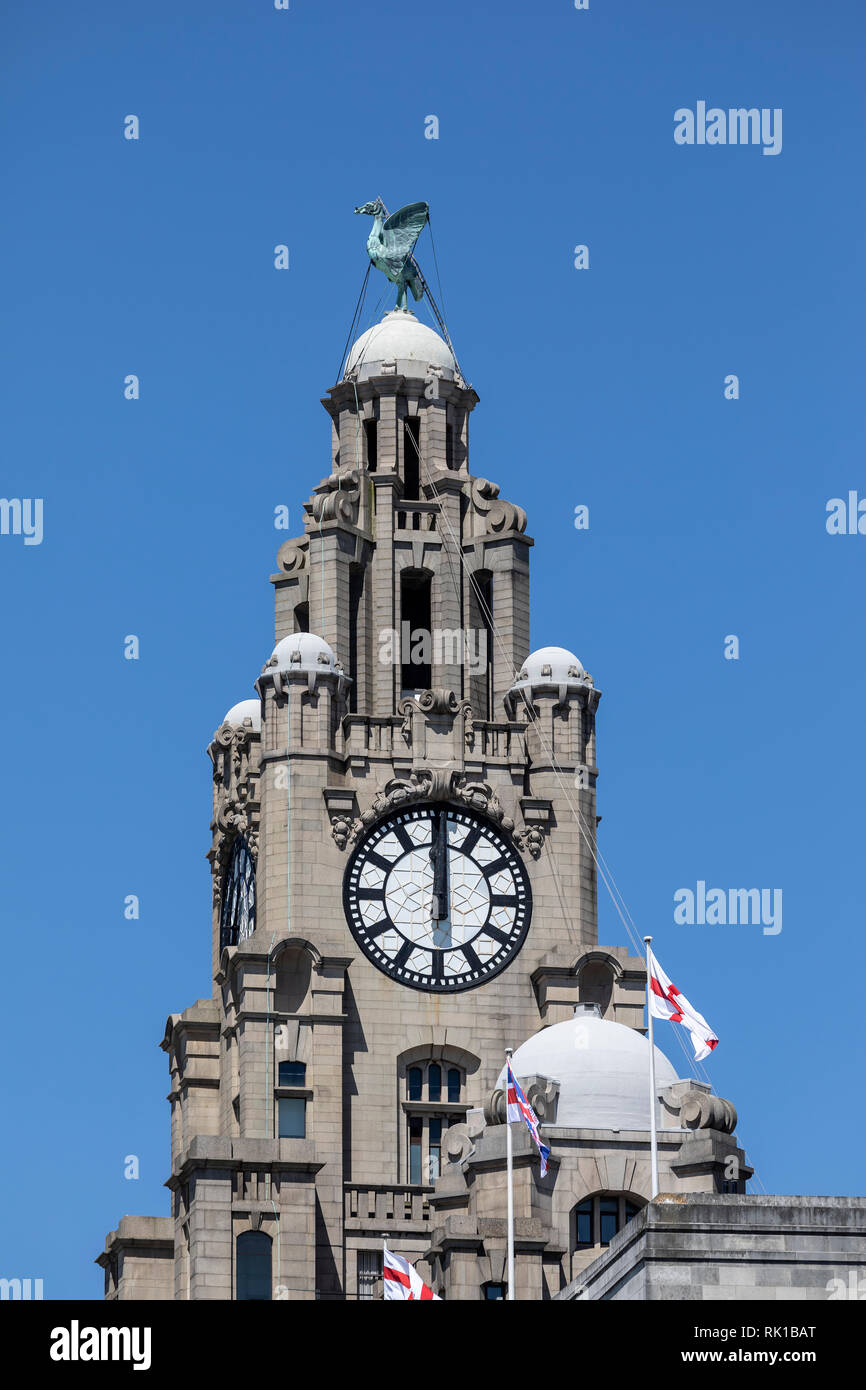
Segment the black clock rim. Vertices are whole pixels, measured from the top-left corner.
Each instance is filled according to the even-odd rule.
[[[496,978],[513,963],[525,944],[532,918],[533,904],[532,889],[527,867],[510,833],[489,816],[466,805],[449,801],[429,801],[420,800],[394,808],[380,816],[365,832],[363,837],[352,851],[344,872],[342,893],[344,916],[352,939],[365,960],[393,983],[426,994],[457,994],[478,988]],[[372,836],[387,822],[414,811],[430,811],[440,809],[467,816],[483,824],[509,846],[516,858],[525,890],[525,905],[524,924],[518,940],[499,965],[481,978],[464,983],[422,984],[400,978],[387,966],[374,959],[358,936],[354,927],[349,898],[349,884],[355,862]]]

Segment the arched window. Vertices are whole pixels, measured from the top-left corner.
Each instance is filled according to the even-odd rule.
[[[236,1301],[272,1301],[271,1251],[273,1242],[266,1233],[261,1231],[246,1231],[239,1235],[236,1242]]]
[[[220,949],[235,945],[252,935],[256,928],[256,877],[255,864],[245,837],[239,834],[233,843],[229,862],[223,879],[220,921]]]
[[[581,1251],[609,1245],[612,1239],[641,1209],[640,1204],[623,1194],[602,1193],[585,1199],[574,1207],[571,1217],[571,1251]]]
[[[437,1060],[407,1067],[404,1109],[406,1128],[407,1179],[410,1184],[432,1185],[441,1174],[443,1165],[442,1154],[443,1138],[448,1128],[463,1121],[469,1106],[462,1101],[464,1074],[460,1067],[454,1066],[446,1068],[444,1099],[443,1094],[443,1067]],[[432,1106],[441,1107],[438,1113],[432,1110]],[[419,1103],[413,1114],[413,1103]]]

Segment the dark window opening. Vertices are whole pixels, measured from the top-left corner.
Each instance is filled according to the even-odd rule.
[[[418,416],[404,418],[404,491],[403,495],[405,500],[419,500],[420,496],[420,420]]]
[[[364,572],[362,566],[354,565],[350,567],[349,589],[349,672],[352,681],[348,688],[349,711],[355,713],[358,709],[358,688],[359,616],[363,592]]]
[[[367,470],[371,472],[376,471],[378,458],[377,419],[364,419],[364,431],[366,447]]]
[[[449,1103],[458,1103],[460,1099],[461,1079],[460,1071],[455,1068],[451,1068],[448,1072],[447,1085],[448,1083],[448,1099]]]
[[[422,1181],[422,1155],[423,1123],[420,1117],[411,1117],[409,1121],[409,1180],[411,1184],[421,1185]]]
[[[605,1245],[610,1243],[617,1231],[618,1225],[618,1208],[619,1204],[617,1198],[601,1198],[599,1204],[600,1226],[600,1244]]]
[[[401,689],[410,692],[421,689],[429,689],[432,683],[431,648],[432,644],[431,621],[431,576],[422,572],[405,570],[401,576],[401,602],[400,606],[401,626]]]
[[[422,1098],[422,1071],[420,1067],[411,1067],[408,1071],[408,1099],[411,1101],[420,1101]]]
[[[575,1242],[577,1246],[592,1246],[593,1242],[592,1224],[593,1216],[593,1204],[592,1199],[587,1199],[579,1204],[575,1210]]]
[[[484,1300],[504,1300],[506,1296],[506,1285],[499,1283],[488,1283],[483,1286]]]
[[[306,1138],[306,1102],[304,1098],[283,1098],[278,1099],[278,1136],[290,1138]]]
[[[299,1062],[279,1062],[278,1081],[279,1086],[291,1086],[300,1087],[305,1085],[306,1071],[306,1064]]]
[[[446,424],[446,466],[449,470],[453,470],[455,466],[453,448],[453,426],[450,424]]]
[[[272,1301],[271,1281],[271,1238],[263,1231],[247,1231],[238,1236],[236,1244],[236,1300],[241,1301]]]
[[[430,1101],[441,1101],[442,1079],[441,1067],[435,1063],[430,1065],[428,1072],[428,1096]]]
[[[294,616],[295,632],[309,632],[309,604],[305,602],[296,606],[294,610]]]

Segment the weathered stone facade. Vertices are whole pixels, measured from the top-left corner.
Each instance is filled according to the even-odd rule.
[[[525,513],[469,471],[469,420],[478,398],[456,370],[401,356],[399,321],[379,360],[359,364],[323,401],[331,421],[331,470],[306,503],[305,535],[284,542],[277,555],[275,654],[256,681],[257,708],[220,726],[209,749],[214,775],[211,997],[169,1017],[163,1041],[171,1076],[171,1218],[124,1218],[101,1255],[109,1298],[231,1299],[238,1296],[237,1238],[258,1231],[270,1238],[272,1297],[306,1300],[376,1296],[375,1266],[383,1241],[423,1266],[444,1297],[477,1298],[504,1279],[503,1135],[494,1095],[506,1048],[572,1017],[578,1004],[592,1004],[604,1020],[641,1030],[645,979],[643,959],[597,943],[595,686],[570,654],[563,673],[542,660],[529,665],[529,555]],[[507,968],[469,991],[428,993],[396,981],[368,959],[349,930],[343,903],[344,874],[353,848],[390,808],[439,802],[472,811],[507,837],[523,861],[531,886],[531,924],[524,944]],[[552,1297],[593,1254],[572,1248],[573,1207],[589,1194],[610,1191],[639,1205],[649,1198],[648,1133],[555,1129],[555,1104],[546,1114],[554,1160],[544,1182],[522,1135],[516,1134],[517,1297]],[[699,1140],[668,1092],[672,1127],[661,1134],[663,1184],[682,1191],[718,1187],[731,1154],[738,1155],[740,1184],[749,1173],[732,1134],[700,1120]],[[471,671],[452,642],[433,647],[422,690],[405,686],[405,656],[382,660],[383,636],[428,600],[432,632],[483,631],[490,661]],[[242,877],[238,846],[254,868],[255,930],[233,934],[226,901]],[[431,1063],[457,1078],[446,1099],[409,1097],[414,1068],[428,1078]],[[304,1135],[279,1137],[282,1102],[302,1102]],[[413,1180],[413,1141],[427,1181]],[[283,639],[309,632],[304,652],[288,644]]]

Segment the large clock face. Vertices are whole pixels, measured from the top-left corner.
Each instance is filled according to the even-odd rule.
[[[371,831],[354,852],[347,867],[344,885],[344,908],[355,939],[373,963],[402,984],[424,991],[455,991],[469,989],[486,982],[509,964],[523,943],[531,917],[531,891],[525,868],[513,846],[498,832],[470,812],[441,805],[418,805],[390,816]]]

